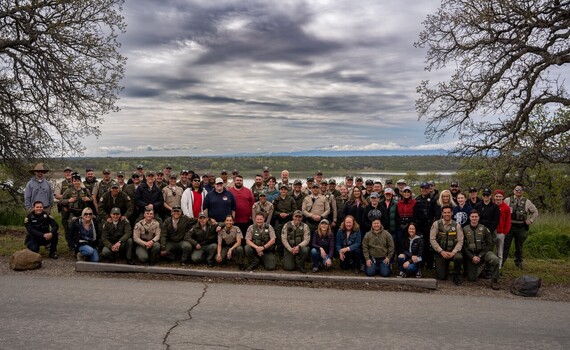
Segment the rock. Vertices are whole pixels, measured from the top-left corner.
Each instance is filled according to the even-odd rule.
[[[10,258],[9,263],[10,268],[17,271],[30,270],[36,269],[42,267],[42,258],[40,254],[33,252],[28,249],[24,249],[14,253]]]

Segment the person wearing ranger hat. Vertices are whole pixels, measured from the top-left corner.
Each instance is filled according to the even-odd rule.
[[[54,198],[52,188],[48,181],[43,176],[50,171],[44,167],[43,163],[38,163],[34,168],[29,171],[33,176],[26,185],[24,191],[24,204],[27,211],[30,212],[34,209],[34,202],[38,201],[42,202],[44,211],[49,214],[50,213]]]
[[[109,221],[105,220],[102,226],[102,233],[101,237],[103,246],[101,253],[101,259],[105,260],[114,261],[121,256],[125,256],[128,264],[134,264],[132,256],[133,252],[132,250],[133,246],[132,231],[131,226],[128,220],[125,220],[119,207],[115,207],[110,210]]]

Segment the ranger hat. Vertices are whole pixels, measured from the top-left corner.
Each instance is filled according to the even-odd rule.
[[[298,210],[295,210],[293,214],[293,217],[297,216],[301,216],[301,217],[303,216],[302,211]]]
[[[29,171],[32,175],[33,174],[36,172],[41,172],[45,174],[45,173],[49,172],[49,169],[45,168],[44,167],[43,163],[38,163],[34,168]]]
[[[110,213],[113,214],[121,214],[121,210],[117,207],[113,207],[115,208],[112,208]]]

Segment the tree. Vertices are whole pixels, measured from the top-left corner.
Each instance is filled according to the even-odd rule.
[[[513,160],[503,171],[502,177],[516,169],[522,178],[525,170],[543,163],[570,163],[570,97],[566,88],[570,58],[570,0],[507,0],[503,1],[481,0],[444,0],[436,13],[428,16],[416,47],[427,48],[426,70],[445,70],[449,64],[456,67],[448,81],[432,84],[424,80],[417,89],[420,96],[415,105],[420,118],[426,118],[428,122],[426,133],[431,140],[442,138],[452,131],[460,143],[454,153],[464,156],[492,156]]]
[[[115,105],[120,89],[119,82],[124,74],[125,59],[119,52],[118,34],[125,32],[125,24],[121,15],[123,0],[9,0],[0,2],[0,161],[5,171],[13,177],[17,177],[33,162],[51,157],[61,157],[83,151],[81,140],[88,135],[100,135],[99,125],[102,116],[119,109]]]

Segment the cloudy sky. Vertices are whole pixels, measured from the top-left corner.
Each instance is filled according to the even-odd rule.
[[[242,153],[281,152],[321,149],[343,150],[439,148],[443,145],[427,144],[424,135],[425,121],[418,121],[414,106],[416,88],[423,79],[437,79],[433,74],[424,71],[425,51],[413,47],[427,14],[435,11],[440,1],[428,0],[419,1],[407,0],[388,1],[366,0],[294,1],[126,0],[123,12],[128,28],[121,40],[123,53],[128,59],[118,113],[105,116],[100,139],[91,138],[85,141],[88,156],[228,155]]]

